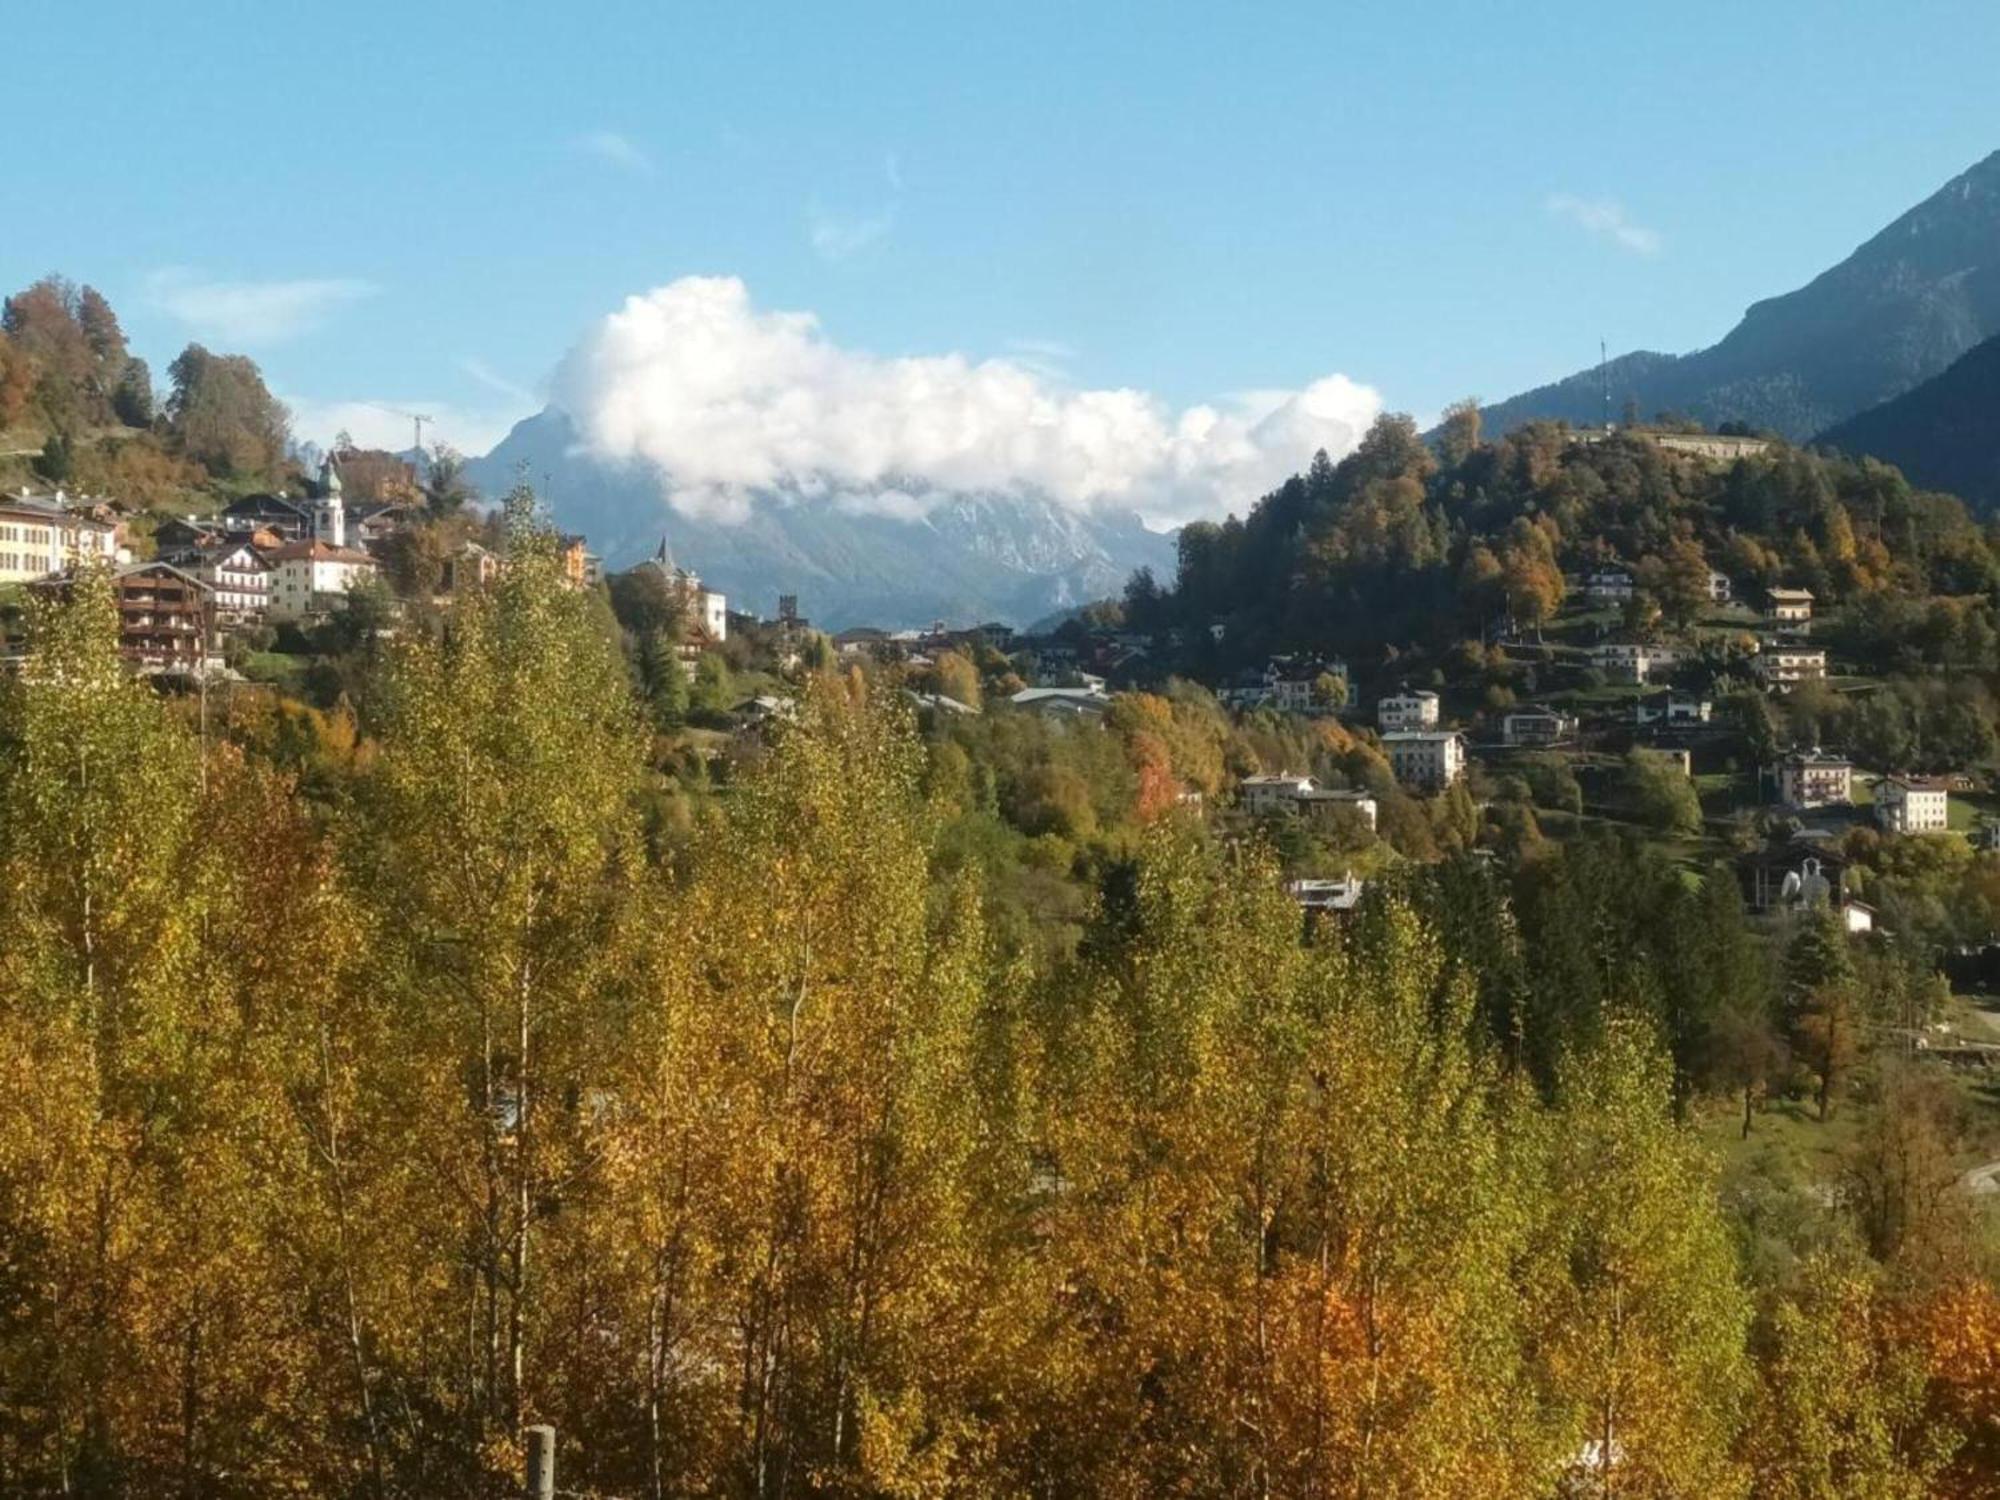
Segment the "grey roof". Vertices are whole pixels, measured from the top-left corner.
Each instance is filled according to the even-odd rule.
[[[210,585],[181,568],[163,560],[155,559],[121,566],[112,571],[113,579],[122,579],[154,571],[168,571],[199,590],[210,591]]]
[[[1009,701],[1017,707],[1034,708],[1049,706],[1101,711],[1109,708],[1112,699],[1092,688],[1056,688],[1026,688],[1012,695]]]
[[[113,530],[112,524],[82,512],[72,509],[50,496],[37,496],[23,490],[0,496],[0,512],[104,530]]]
[[[905,696],[919,706],[958,715],[973,715],[979,711],[971,706],[946,694],[921,692],[905,689]]]

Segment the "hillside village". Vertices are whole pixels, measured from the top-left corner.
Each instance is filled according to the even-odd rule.
[[[410,601],[437,608],[468,589],[491,585],[506,563],[490,517],[441,554],[431,587],[398,591],[392,584],[399,551],[423,516],[420,504],[385,499],[348,507],[338,461],[328,456],[305,494],[257,493],[234,500],[210,515],[139,512],[114,498],[20,489],[0,496],[0,588],[60,592],[79,566],[108,566],[120,601],[123,653],[134,671],[173,684],[251,683],[240,665],[260,656],[267,671],[282,630],[296,643],[337,615],[374,607],[393,617]],[[727,638],[727,600],[673,561],[664,548],[632,571],[652,578],[686,610],[689,671],[702,643],[719,643]],[[593,589],[605,581],[602,564],[579,536],[562,538],[563,577],[574,588]],[[415,490],[415,465],[406,465],[408,489]],[[140,558],[133,539],[141,534],[148,557]]]
[[[481,459],[437,438],[503,428],[502,407],[312,401],[385,364],[418,378],[401,342],[357,337],[366,365],[253,359],[188,342],[157,382],[99,291],[47,275],[0,304],[0,1497],[460,1500],[1422,1496],[2000,1497],[2000,533],[1985,357],[1917,386],[1979,337],[2000,345],[2000,155],[1695,355],[1630,354],[1498,406],[1459,400],[1427,432],[1347,375],[1186,407],[1069,378],[1118,352],[1008,339],[1012,357],[924,356],[917,155],[907,218],[810,225],[816,261],[895,265],[913,323],[877,351],[757,301],[728,267],[625,298],[533,393],[462,355],[457,371],[523,418]],[[236,284],[164,267],[137,283],[147,337],[178,326],[260,349],[339,307],[432,334],[431,366],[467,349],[387,282]],[[1552,198],[1548,224],[1644,257],[1665,241],[1616,203]],[[655,160],[621,135],[572,143],[621,178],[637,225]],[[1888,462],[1866,433],[1935,457],[1942,430],[1963,494]],[[1391,319],[1400,357],[1456,367],[1481,332],[1457,316],[1439,356]],[[405,220],[351,206],[380,165],[334,180],[348,219],[400,241]],[[632,49],[648,86],[685,49],[666,47]],[[1235,302],[1214,301],[1216,339],[1244,339]],[[1108,330],[1144,305],[1098,297]],[[1381,72],[1409,98],[1428,68]]]
[[[574,588],[601,591],[629,639],[670,626],[679,695],[703,681],[701,756],[729,753],[716,731],[753,734],[788,713],[788,685],[811,663],[859,666],[905,685],[908,702],[929,721],[1021,712],[1051,723],[1100,728],[1125,692],[1207,688],[1215,712],[1243,725],[1290,721],[1346,746],[1337,764],[1268,764],[1240,755],[1226,785],[1175,789],[1180,805],[1286,831],[1294,891],[1314,911],[1335,866],[1349,895],[1414,849],[1380,824],[1381,797],[1432,805],[1452,797],[1487,827],[1474,842],[1510,848],[1525,816],[1539,838],[1599,824],[1629,828],[1694,865],[1720,856],[1734,861],[1751,911],[1776,917],[1809,902],[1830,903],[1858,933],[1877,921],[1852,851],[1890,839],[1937,837],[2000,850],[2000,802],[1991,797],[1992,731],[1919,744],[1873,731],[1859,744],[1822,743],[1821,724],[1887,690],[1887,678],[1839,652],[1855,617],[1805,587],[1682,560],[1679,577],[1609,556],[1556,582],[1560,605],[1527,624],[1509,611],[1483,624],[1478,646],[1424,672],[1357,671],[1341,656],[1286,650],[1206,681],[1173,671],[1190,655],[1186,629],[1135,630],[1120,610],[1091,610],[1039,636],[1000,624],[916,631],[855,628],[824,639],[786,596],[770,619],[735,611],[667,549],[610,578],[582,536],[561,538],[562,575]],[[0,588],[59,595],[78,566],[111,568],[127,664],[169,687],[303,692],[332,709],[327,679],[306,685],[314,663],[365,633],[393,635],[399,618],[493,583],[507,561],[496,518],[458,500],[442,542],[415,463],[377,453],[346,458],[370,477],[369,496],[351,503],[336,455],[289,491],[248,493],[205,514],[147,511],[108,497],[22,489],[0,498]],[[1769,441],[1641,431],[1627,438],[1711,471],[1764,457]],[[1200,654],[1215,658],[1230,629],[1220,618],[1198,631]],[[408,555],[417,537],[434,561],[412,584]],[[1611,433],[1573,435],[1572,450],[1597,452]],[[1658,600],[1677,591],[1671,624]]]
[[[9,7],[8,235],[0,236],[0,1500],[2000,1500],[2000,152],[1991,104],[2000,6],[914,6],[342,4]]]
[[[1628,570],[1611,568],[1566,580],[1571,605],[1529,638],[1499,633],[1486,649],[1485,670],[1502,663],[1532,698],[1467,702],[1465,685],[1388,684],[1371,698],[1355,690],[1349,664],[1336,658],[1282,654],[1211,687],[1217,704],[1244,721],[1266,716],[1334,726],[1377,754],[1398,791],[1424,799],[1462,788],[1483,812],[1526,801],[1545,832],[1602,821],[1662,842],[1691,862],[1722,855],[1735,860],[1751,911],[1775,916],[1830,901],[1855,932],[1871,928],[1875,910],[1848,885],[1813,881],[1848,864],[1836,851],[1854,830],[1881,838],[1941,835],[1979,849],[2000,849],[2000,801],[1993,798],[1988,762],[1929,752],[1921,769],[1879,757],[1866,764],[1842,747],[1777,737],[1792,695],[1864,697],[1883,685],[1815,642],[1811,590],[1773,586],[1745,600],[1724,573],[1709,572],[1707,604],[1684,630],[1636,639],[1628,624],[1643,593]],[[997,700],[1002,707],[1063,721],[1100,721],[1118,700],[1111,684],[1146,687],[1153,642],[1130,631],[1080,628],[1049,637],[1025,637],[992,625],[975,631],[845,632],[836,647],[921,676],[945,653],[1001,654],[1028,685]],[[1327,840],[1345,851],[1349,879],[1395,854],[1374,840],[1380,775],[1311,774],[1291,766],[1248,770],[1237,780],[1234,807],[1249,820],[1297,819],[1315,830],[1343,829]],[[922,707],[958,715],[979,711],[944,694],[924,694]],[[1299,883],[1302,903],[1317,898],[1317,886]]]
[[[2000,1028],[2000,527],[1870,459],[1673,417],[1581,428],[1542,421],[1489,437],[1475,403],[1454,406],[1434,433],[1384,415],[1341,460],[1324,453],[1238,514],[1181,529],[1171,578],[1140,567],[1122,593],[1030,628],[995,620],[819,630],[810,591],[727,596],[663,539],[630,564],[608,568],[587,536],[557,528],[529,486],[481,494],[450,449],[299,448],[251,362],[189,348],[160,407],[101,297],[51,279],[7,301],[0,343],[0,633],[10,703],[35,696],[37,640],[64,639],[62,603],[109,585],[121,666],[205,759],[258,765],[292,789],[308,828],[338,827],[373,795],[385,740],[441,744],[469,728],[446,699],[415,741],[394,685],[457,650],[459,620],[567,621],[553,680],[606,698],[644,737],[630,803],[649,866],[670,881],[828,732],[827,695],[891,708],[880,726],[917,756],[929,890],[976,890],[991,958],[1047,981],[1088,972],[1161,848],[1186,839],[1233,899],[1268,900],[1295,957],[1367,951],[1386,911],[1420,912],[1496,1054],[1552,1095],[1571,1055],[1638,1005],[1660,1036],[1673,1106],[1719,1152],[1731,1201],[1821,1205],[1850,1171],[1853,1142],[1906,1119],[1897,1089],[1928,1102],[1932,1184],[1977,1206],[2000,1180],[2000,1119],[1987,1105]],[[181,812],[203,794],[198,779],[157,788]],[[1753,1241],[1785,1237],[1740,1210]]]

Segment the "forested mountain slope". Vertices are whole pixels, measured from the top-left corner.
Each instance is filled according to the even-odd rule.
[[[1907,393],[1826,430],[1816,441],[1849,453],[1868,455],[1896,465],[1915,483],[1956,493],[1985,512],[2000,505],[2000,337],[1976,346],[1942,373]]]
[[[1964,172],[1802,288],[1756,303],[1720,343],[1686,355],[1636,352],[1612,361],[1607,370],[1614,418],[1631,402],[1645,418],[1669,409],[1708,424],[1740,423],[1800,440],[1908,390],[2000,330],[2000,152]],[[1487,424],[1503,431],[1535,418],[1595,424],[1603,420],[1602,376],[1593,368],[1487,407]]]

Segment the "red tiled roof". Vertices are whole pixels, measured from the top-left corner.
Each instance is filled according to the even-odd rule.
[[[350,548],[338,548],[317,540],[288,543],[271,551],[270,557],[273,562],[308,559],[318,561],[374,564],[375,559],[367,553]]]

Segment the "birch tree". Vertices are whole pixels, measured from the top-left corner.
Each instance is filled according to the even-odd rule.
[[[638,858],[632,807],[642,768],[642,743],[622,666],[594,621],[587,596],[561,579],[554,536],[536,519],[531,493],[509,496],[507,562],[495,587],[468,595],[436,640],[420,634],[401,643],[380,690],[380,754],[363,791],[364,816],[352,846],[356,876],[379,910],[369,979],[391,997],[397,1021],[387,1079],[418,1151],[406,1211],[430,1236],[413,1246],[411,1316],[394,1354],[413,1371],[447,1372],[437,1416],[447,1429],[424,1440],[454,1446],[470,1466],[512,1462],[505,1447],[540,1398],[529,1369],[552,1297],[543,1283],[543,1239],[578,1234],[624,1011],[615,963]]]

